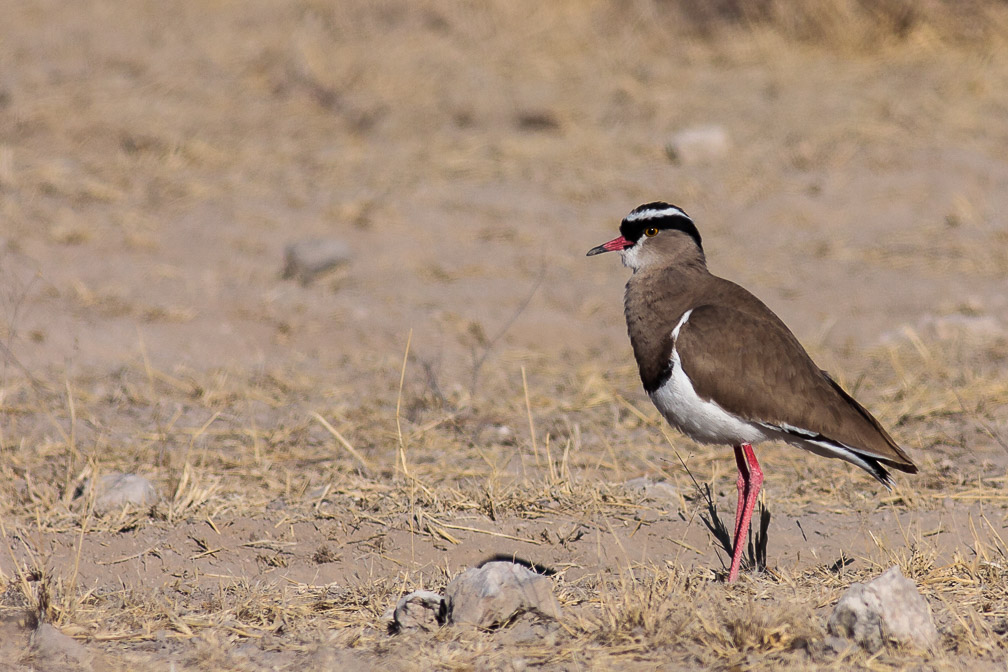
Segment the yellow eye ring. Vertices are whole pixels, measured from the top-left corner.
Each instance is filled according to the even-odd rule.
[[[647,228],[644,232],[645,236],[650,237],[656,236],[659,232],[658,228],[654,227],[649,227],[651,228]]]

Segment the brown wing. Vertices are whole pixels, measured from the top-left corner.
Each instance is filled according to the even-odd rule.
[[[759,310],[748,304],[745,312],[721,306],[705,305],[695,308],[674,343],[685,371],[700,398],[714,401],[727,411],[746,419],[816,434],[832,442],[837,442],[902,471],[916,473],[916,467],[873,416],[817,367],[791,332],[770,310],[759,304]]]

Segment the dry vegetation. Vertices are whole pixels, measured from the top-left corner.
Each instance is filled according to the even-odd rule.
[[[29,669],[28,626],[46,620],[88,645],[94,669],[525,669],[998,668],[1008,653],[1008,305],[1007,300],[1008,112],[1003,51],[1008,9],[998,2],[726,2],[657,2],[464,5],[445,3],[170,3],[141,7],[19,5],[0,36],[0,59],[16,68],[0,84],[0,669]],[[922,470],[887,493],[847,466],[771,445],[761,450],[769,524],[766,568],[724,585],[724,552],[707,527],[734,504],[734,463],[725,451],[697,446],[666,429],[640,392],[620,319],[621,269],[581,259],[632,205],[652,198],[674,199],[697,217],[714,269],[751,287],[783,315],[807,345],[903,442]],[[405,591],[442,588],[451,576],[495,553],[512,553],[553,568],[565,619],[546,639],[459,629],[389,637],[381,615]],[[825,620],[844,589],[897,563],[932,605],[942,638],[939,650],[836,651],[825,643]],[[279,279],[283,243],[317,235],[344,237],[357,252],[353,264],[308,287]],[[730,128],[733,154],[712,165],[669,166],[662,150],[666,134],[680,127],[712,120]],[[140,473],[156,483],[163,500],[149,510],[95,514],[88,480],[111,471]],[[624,484],[642,475],[675,485],[676,498],[649,498]]]

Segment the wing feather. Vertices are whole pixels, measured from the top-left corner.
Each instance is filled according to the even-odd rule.
[[[757,314],[751,309],[744,311],[717,305],[705,305],[694,308],[687,322],[681,326],[674,345],[681,359],[683,368],[701,399],[714,401],[727,411],[752,422],[775,425],[795,434],[811,434],[829,443],[845,447],[870,463],[877,462],[914,474],[917,468],[876,419],[815,364],[793,334],[771,311],[760,304],[765,314]]]

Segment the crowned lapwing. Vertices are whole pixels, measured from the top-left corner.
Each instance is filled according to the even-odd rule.
[[[764,478],[751,445],[778,439],[823,456],[843,459],[866,470],[888,488],[892,482],[886,467],[914,474],[918,469],[875,418],[816,365],[783,321],[749,291],[708,271],[699,231],[690,217],[679,207],[658,201],[635,208],[621,221],[620,236],[589,251],[588,256],[616,250],[633,273],[625,290],[625,315],[630,339],[645,392],[669,423],[699,443],[733,445],[738,471],[738,495],[729,583],[737,579],[752,513]]]

